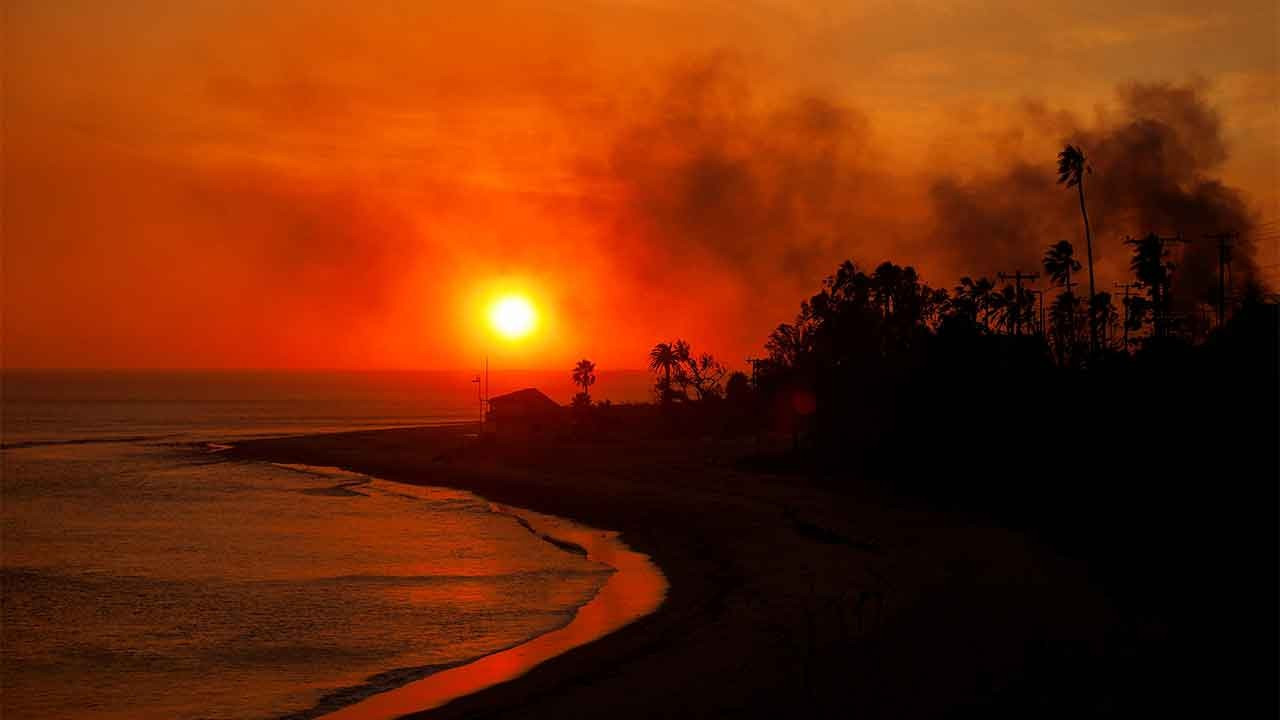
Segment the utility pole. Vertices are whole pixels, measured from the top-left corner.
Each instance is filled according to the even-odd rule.
[[[1125,283],[1115,282],[1115,287],[1120,288],[1123,292],[1123,298],[1122,302],[1124,310],[1123,331],[1123,345],[1125,352],[1128,352],[1128,335],[1130,320],[1130,303],[1131,291],[1145,286],[1141,283]]]
[[[1223,232],[1214,234],[1206,234],[1204,238],[1217,241],[1219,254],[1219,279],[1217,317],[1217,323],[1220,328],[1225,320],[1226,288],[1226,271],[1230,262],[1229,251],[1233,246],[1229,243],[1237,239],[1237,234],[1233,232]]]
[[[1014,279],[1016,291],[1015,298],[1015,308],[1014,325],[1015,335],[1020,335],[1022,310],[1021,305],[1023,296],[1021,283],[1023,279],[1034,280],[1039,278],[1039,272],[1028,273],[1024,273],[1020,270],[1016,270],[1012,274],[1001,272],[997,273],[999,279],[1004,280]]]
[[[485,424],[487,417],[487,409],[489,397],[489,358],[487,353],[485,357],[484,371],[483,376],[478,373],[471,381],[477,385],[477,396],[480,406],[480,437],[483,438],[485,431]]]

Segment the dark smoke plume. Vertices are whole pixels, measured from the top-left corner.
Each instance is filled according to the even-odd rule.
[[[743,302],[754,303],[784,295],[791,301],[808,290],[842,258],[860,250],[868,229],[887,225],[880,203],[890,192],[883,170],[876,165],[866,117],[855,109],[816,96],[799,97],[779,106],[760,108],[730,59],[719,58],[682,69],[654,98],[646,112],[627,121],[602,172],[619,191],[620,209],[615,232],[637,256],[631,268],[645,281],[660,286],[688,273],[728,273],[756,289],[743,294]]]
[[[1175,277],[1176,292],[1184,302],[1209,301],[1217,290],[1218,246],[1204,235],[1225,232],[1239,232],[1231,267],[1235,288],[1258,277],[1252,231],[1256,221],[1241,190],[1227,186],[1212,176],[1227,158],[1220,118],[1205,100],[1199,87],[1162,84],[1132,84],[1120,87],[1118,114],[1091,127],[1075,125],[1061,133],[1059,146],[1068,142],[1083,148],[1094,170],[1086,179],[1086,193],[1101,284],[1098,291],[1111,290],[1111,281],[1128,275],[1129,254],[1122,239],[1154,232],[1165,236],[1180,235],[1190,241],[1173,252],[1178,265]],[[1083,229],[1074,195],[1055,183],[1051,157],[1039,163],[1016,162],[1004,173],[966,181],[943,177],[934,181],[931,192],[936,233],[957,263],[967,260],[983,267],[1035,266],[1044,246],[1064,238],[1075,243],[1078,257],[1084,258]],[[1032,127],[1031,132],[1045,132],[1045,127]]]
[[[940,171],[910,182],[886,165],[875,149],[874,130],[859,110],[819,97],[803,97],[777,107],[761,108],[732,62],[721,58],[682,70],[620,134],[606,168],[594,168],[620,191],[616,233],[636,255],[629,267],[645,282],[658,285],[712,269],[747,284],[743,302],[760,306],[740,309],[776,312],[780,300],[790,305],[846,257],[871,265],[885,259],[918,266],[930,283],[947,288],[961,275],[994,275],[999,269],[1036,269],[1046,246],[1067,238],[1084,258],[1083,233],[1075,194],[1056,183],[1056,149],[1039,158],[993,158],[990,172],[962,178]],[[1213,178],[1227,156],[1220,119],[1196,85],[1134,84],[1120,88],[1115,113],[1090,125],[1030,103],[1011,122],[1024,137],[1044,138],[1045,149],[1072,143],[1083,147],[1094,169],[1086,184],[1100,292],[1128,275],[1125,236],[1179,233],[1193,241],[1180,250],[1177,293],[1198,300],[1212,297],[1217,277],[1217,249],[1204,235],[1228,230],[1241,233],[1232,264],[1234,287],[1258,275],[1249,233],[1255,222],[1242,192]]]

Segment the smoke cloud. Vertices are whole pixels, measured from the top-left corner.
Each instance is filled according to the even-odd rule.
[[[1204,235],[1231,231],[1241,234],[1232,255],[1232,273],[1237,285],[1258,278],[1253,230],[1257,221],[1242,190],[1213,177],[1228,157],[1221,119],[1205,99],[1201,85],[1135,84],[1120,86],[1116,112],[1086,126],[1060,113],[1050,113],[1042,106],[1028,106],[1023,114],[1025,132],[1054,136],[1083,149],[1094,171],[1085,180],[1086,201],[1094,237],[1094,254],[1104,291],[1127,274],[1128,250],[1122,239],[1154,232],[1165,236],[1180,235],[1188,241],[1173,251],[1178,268],[1174,279],[1183,299],[1208,300],[1217,289],[1218,246]],[[1003,173],[965,180],[947,176],[933,180],[930,187],[935,234],[953,272],[969,264],[964,272],[990,274],[994,268],[1036,267],[1044,247],[1062,238],[1073,242],[1082,261],[1085,255],[1084,236],[1076,192],[1057,184],[1051,156],[1034,164],[1015,159]]]
[[[760,331],[812,289],[843,257],[882,255],[887,233],[902,240],[901,220],[912,212],[876,150],[867,116],[849,105],[816,95],[798,95],[774,104],[761,103],[733,58],[718,57],[678,68],[641,112],[623,122],[603,162],[585,162],[582,170],[594,182],[613,189],[613,201],[604,230],[616,250],[628,256],[624,266],[636,282],[678,295],[703,286],[717,289],[717,298],[686,310],[704,315],[712,326],[727,329],[729,343],[746,347],[759,344]]]
[[[756,333],[781,320],[845,257],[869,265],[886,259],[917,266],[930,283],[949,288],[960,275],[994,275],[999,271],[1038,270],[1045,247],[1062,239],[1073,241],[1082,262],[1087,252],[1076,191],[1056,183],[1056,151],[1068,142],[1084,148],[1092,169],[1085,186],[1100,292],[1129,277],[1127,236],[1180,234],[1190,242],[1175,249],[1177,293],[1191,302],[1213,298],[1217,281],[1217,246],[1206,233],[1240,232],[1232,257],[1233,286],[1258,277],[1251,231],[1256,221],[1244,192],[1214,177],[1229,155],[1220,117],[1207,102],[1203,85],[1129,84],[1117,88],[1115,105],[1090,123],[1030,100],[1010,113],[1005,135],[1036,138],[1044,156],[1026,157],[994,144],[984,170],[967,176],[941,168],[903,174],[876,151],[878,131],[857,108],[812,94],[767,106],[752,95],[750,84],[731,60],[720,58],[679,69],[647,108],[621,127],[605,166],[588,166],[588,172],[617,189],[615,215],[608,231],[632,260],[625,265],[639,284],[673,290],[699,282],[724,289],[725,304],[708,303],[699,311],[725,323],[746,326]]]

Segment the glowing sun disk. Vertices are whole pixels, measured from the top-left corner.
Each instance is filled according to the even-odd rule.
[[[507,296],[497,301],[490,310],[490,323],[499,334],[510,339],[517,339],[529,334],[533,329],[536,322],[536,314],[532,305],[526,298],[518,296]]]

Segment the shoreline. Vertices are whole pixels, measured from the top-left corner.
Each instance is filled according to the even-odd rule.
[[[546,542],[565,552],[577,553],[613,568],[613,572],[592,598],[576,609],[570,622],[510,647],[446,666],[426,676],[364,698],[317,717],[323,720],[390,720],[439,708],[454,700],[519,677],[540,664],[577,647],[595,641],[659,609],[669,586],[659,567],[647,555],[634,551],[619,539],[619,533],[585,526],[575,521],[489,501],[490,511],[512,517],[538,541]]]
[[[636,551],[649,556],[670,584],[665,600],[653,613],[535,665],[513,678],[404,717],[416,720],[475,717],[562,720],[566,717],[608,718],[844,716],[911,718],[939,717],[958,707],[989,706],[996,690],[1008,697],[1008,710],[1042,687],[1055,688],[1068,668],[1101,661],[1112,610],[1083,563],[1060,555],[1014,530],[977,525],[965,517],[902,505],[885,498],[870,484],[835,486],[808,478],[764,475],[734,466],[742,447],[671,435],[630,435],[602,444],[564,439],[476,446],[465,426],[339,433],[248,441],[225,453],[226,459],[332,466],[396,482],[462,489],[499,504],[615,530]],[[1055,656],[1029,679],[1020,674],[1027,647],[1054,648]]]

